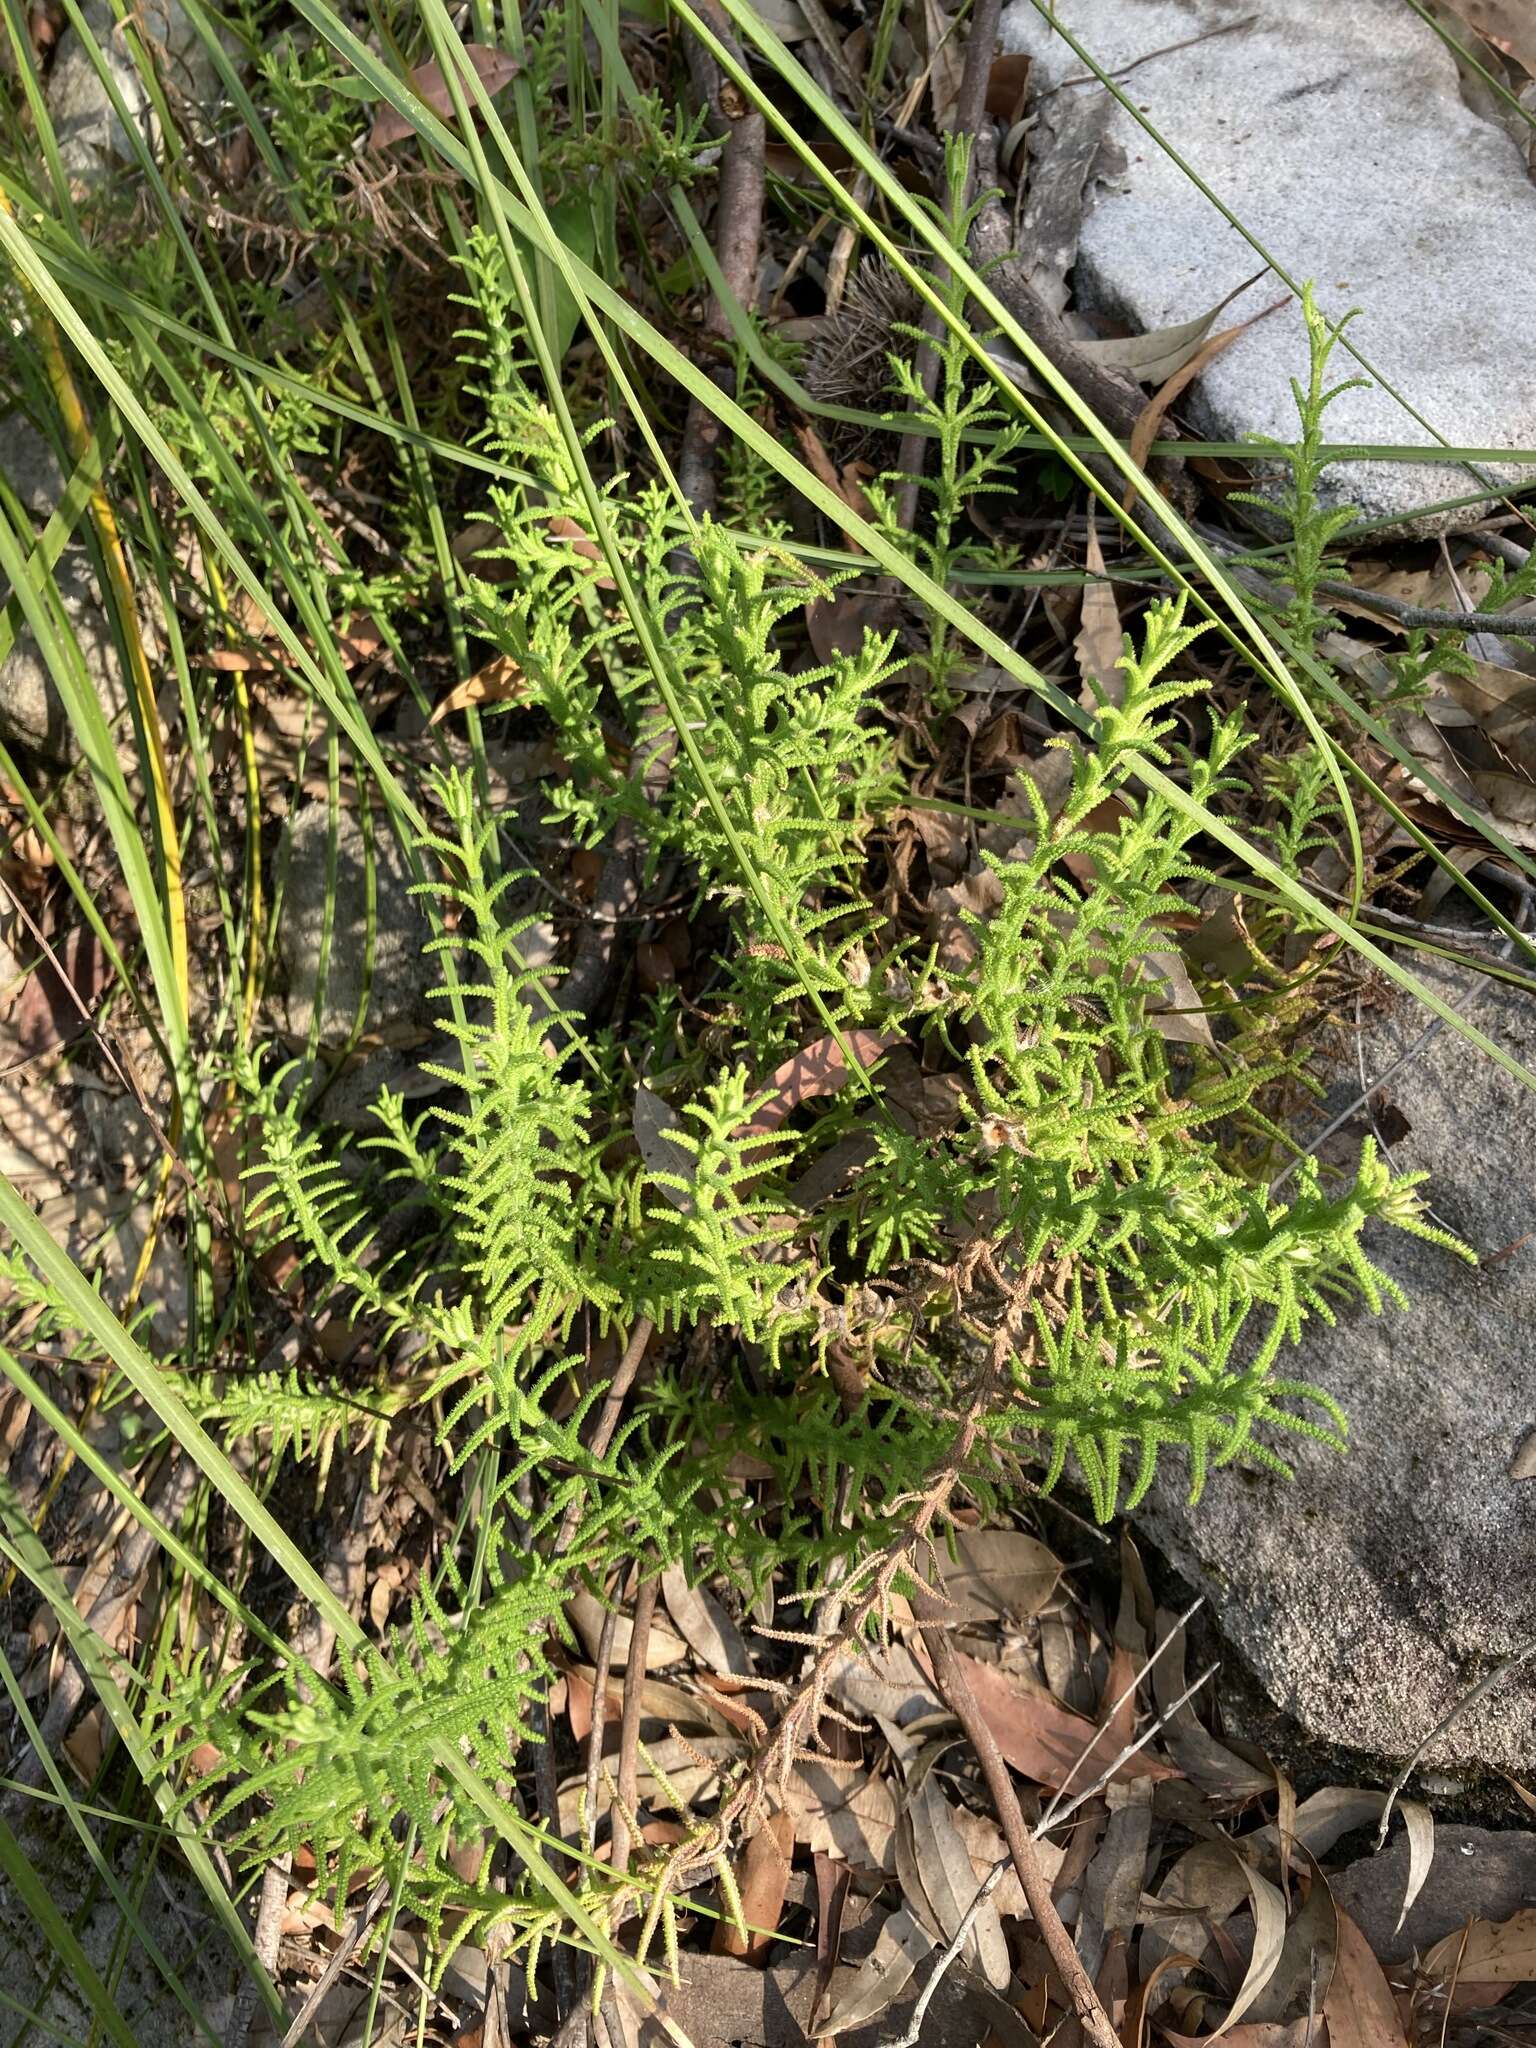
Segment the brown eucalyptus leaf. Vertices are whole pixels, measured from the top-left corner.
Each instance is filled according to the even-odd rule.
[[[1445,1983],[1453,1977],[1461,1984],[1514,1984],[1536,1979],[1536,1907],[1522,1909],[1505,1921],[1473,1920],[1463,1932],[1451,1933],[1435,1944],[1421,1960],[1425,1975]]]
[[[828,2012],[814,2023],[815,2039],[827,2038],[869,2024],[885,2012],[904,1990],[918,1964],[936,1945],[905,1906],[892,1913],[882,1925],[874,1950],[857,1966],[834,1975]]]
[[[782,1810],[764,1818],[739,1855],[735,1874],[746,1934],[729,1916],[718,1921],[711,1945],[715,1952],[739,1956],[760,1963],[767,1955],[779,1923],[790,1876],[795,1827],[791,1815]]]
[[[74,1040],[85,1031],[110,975],[106,954],[94,930],[79,925],[54,946],[55,962],[41,957],[24,985],[9,1022],[19,1057],[26,1061]]]
[[[521,64],[507,52],[472,42],[463,47],[488,97],[492,97],[520,72]],[[453,98],[441,67],[435,60],[414,68],[408,77],[412,89],[431,111],[446,120],[453,116]],[[368,149],[389,148],[416,133],[415,125],[391,105],[380,109],[368,136]]]
[[[1078,701],[1087,709],[1095,712],[1103,704],[1119,707],[1124,700],[1125,675],[1118,665],[1123,655],[1123,628],[1113,587],[1105,576],[1105,562],[1098,536],[1096,517],[1090,515],[1086,544],[1086,568],[1092,580],[1083,586],[1080,626],[1074,640],[1074,651],[1082,683]]]
[[[967,1847],[954,1824],[950,1809],[930,1772],[910,1795],[896,1834],[897,1863],[907,1901],[935,1938],[948,1941],[954,1938],[975,1898],[979,1886]],[[1012,1971],[998,1911],[990,1897],[982,1904],[959,1956],[978,1970],[996,1990],[1007,1986]]]
[[[1219,314],[1257,279],[1250,277],[1204,314],[1192,320],[1127,337],[1077,343],[1080,351],[1104,369],[1119,371],[1143,382],[1160,386],[1194,356],[1204,342]]]
[[[1007,1763],[1037,1784],[1056,1790],[1069,1779],[1081,1788],[1091,1785],[1124,1745],[1087,1718],[1068,1710],[1043,1689],[961,1652],[956,1653],[982,1713]],[[1138,1778],[1171,1779],[1181,1776],[1177,1769],[1143,1750],[1119,1763],[1113,1775],[1118,1779]]]
[[[1536,16],[1527,0],[1449,0],[1449,4],[1470,28],[1493,44],[1531,76],[1536,78]]]
[[[661,1585],[667,1611],[683,1637],[709,1670],[717,1674],[747,1676],[753,1671],[750,1656],[740,1630],[719,1602],[703,1588],[690,1586],[681,1566],[675,1565],[662,1572]]]
[[[800,1102],[839,1090],[853,1077],[844,1054],[844,1044],[867,1071],[888,1048],[901,1042],[902,1034],[856,1029],[842,1033],[843,1044],[830,1033],[810,1043],[781,1064],[764,1084],[776,1090],[775,1097],[756,1112],[747,1128],[760,1133],[778,1129]]]
[[[1323,2010],[1330,2048],[1405,2048],[1405,2032],[1396,1999],[1380,1965],[1356,1923],[1342,1910],[1337,1916],[1337,1955]]]
[[[1017,1622],[1033,1619],[1050,1600],[1060,1580],[1063,1566],[1045,1544],[1021,1531],[1006,1528],[986,1530],[956,1530],[952,1535],[953,1557],[947,1547],[939,1550],[937,1570],[947,1604],[946,1618],[955,1622],[1002,1620]]]
[[[1327,2037],[1323,2035],[1316,2022],[1304,2016],[1291,2022],[1243,2022],[1224,2031],[1220,2036],[1227,2048],[1326,2048]],[[1174,2048],[1199,2048],[1214,2036],[1183,2033],[1170,2027],[1160,2026],[1160,2036]]]
[[[519,700],[528,694],[528,684],[517,662],[507,655],[498,655],[489,663],[451,688],[434,708],[428,720],[429,727],[436,725],[453,712]]]

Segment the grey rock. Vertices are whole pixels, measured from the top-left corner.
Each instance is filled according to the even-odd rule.
[[[1511,134],[1462,102],[1454,60],[1429,26],[1398,0],[1274,0],[1255,15],[1247,0],[1059,0],[1054,14],[1108,72],[1148,57],[1125,79],[1125,93],[1293,277],[1315,280],[1320,305],[1332,318],[1361,307],[1350,338],[1451,446],[1536,447],[1536,271],[1509,258],[1536,240],[1536,193]],[[1201,315],[1261,267],[1261,258],[1131,116],[1116,105],[1106,135],[1127,154],[1126,174],[1100,193],[1082,227],[1075,281],[1078,306],[1146,331]],[[1306,374],[1307,352],[1299,307],[1293,302],[1244,333],[1200,375],[1184,405],[1195,430],[1212,439],[1295,435],[1289,378]],[[1476,488],[1465,471],[1434,465],[1365,462],[1334,466],[1324,495],[1369,517],[1407,522],[1418,508]],[[1434,438],[1380,386],[1344,394],[1326,415],[1329,440],[1379,444],[1424,443]],[[1015,0],[1002,19],[1006,47],[1032,55],[1036,90],[1085,75],[1082,61],[1028,0]],[[1251,288],[1222,322],[1261,310],[1279,291],[1273,276]],[[1415,523],[1418,530],[1476,521],[1476,506]],[[1357,370],[1342,348],[1335,354],[1335,382]],[[1528,472],[1502,466],[1491,474],[1503,485]]]
[[[60,38],[48,82],[49,107],[66,173],[83,186],[93,185],[111,173],[114,164],[133,161],[133,145],[111,102],[108,91],[83,40],[69,26]],[[137,12],[175,97],[196,113],[202,113],[218,88],[217,73],[188,16],[176,0],[142,0]],[[89,0],[83,15],[130,118],[139,125],[152,147],[158,143],[158,127],[136,66],[104,0]]]
[[[9,654],[0,663],[0,738],[8,746],[36,754],[51,765],[71,765],[80,754],[78,738],[64,708],[47,662],[32,632],[23,625]],[[54,582],[66,617],[75,634],[86,673],[113,727],[126,717],[127,695],[110,624],[103,608],[90,562],[83,550],[68,547],[54,566]]]
[[[1431,1170],[1427,1196],[1436,1217],[1487,1261],[1473,1270],[1444,1250],[1393,1230],[1374,1234],[1367,1251],[1409,1296],[1409,1311],[1344,1310],[1335,1329],[1313,1321],[1276,1371],[1327,1390],[1351,1418],[1347,1456],[1301,1438],[1276,1445],[1295,1465],[1293,1482],[1250,1468],[1214,1472],[1198,1506],[1186,1503],[1187,1475],[1167,1460],[1141,1515],[1142,1526],[1182,1572],[1208,1590],[1217,1624],[1277,1705],[1317,1739],[1394,1762],[1406,1757],[1499,1661],[1528,1645],[1536,1628],[1536,1488],[1508,1476],[1512,1457],[1536,1424],[1536,1242],[1517,1243],[1536,1228],[1536,1113],[1525,1087],[1444,1026],[1372,1102],[1397,1170]],[[1451,1768],[1480,1764],[1517,1772],[1536,1767],[1536,1662],[1515,1671],[1428,1746],[1425,1763]],[[1427,979],[1527,1067],[1536,1062],[1536,999],[1415,963]],[[1419,1041],[1428,1014],[1404,999],[1363,1018],[1360,1052],[1373,1081]],[[1338,1073],[1318,1129],[1349,1107],[1360,1091],[1353,1058]],[[1352,1155],[1365,1129],[1363,1114],[1332,1143]]]
[[[286,972],[288,1027],[295,1036],[307,1038],[320,1005],[319,1040],[323,1047],[340,1049],[351,1041],[365,989],[367,922],[367,867],[363,829],[355,813],[342,808],[337,815],[336,877],[329,953],[323,989],[319,972],[327,893],[328,805],[310,802],[294,814],[278,939]],[[443,978],[435,957],[422,954],[431,930],[410,886],[410,875],[402,852],[385,819],[377,818],[373,833],[376,901],[373,957],[367,981],[366,1033],[401,1051],[424,1042],[434,1020],[426,992]]]
[[[23,413],[15,412],[0,417],[0,472],[35,520],[47,520],[62,499],[66,480],[54,447]]]
[[[1409,1852],[1406,1835],[1399,1831],[1381,1853],[1363,1857],[1328,1879],[1335,1903],[1357,1923],[1378,1960],[1389,1965],[1405,1962],[1478,1917],[1498,1922],[1536,1903],[1536,1833],[1440,1824],[1435,1829],[1434,1855],[1425,1883],[1399,1929],[1397,1924],[1406,1892]]]

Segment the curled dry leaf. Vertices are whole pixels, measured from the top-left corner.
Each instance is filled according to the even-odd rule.
[[[1122,1744],[1084,1716],[1071,1712],[1046,1691],[961,1652],[956,1652],[982,1714],[1006,1761],[1028,1778],[1050,1789],[1058,1789],[1070,1777],[1074,1786],[1085,1791],[1118,1754]],[[1182,1773],[1144,1750],[1116,1765],[1114,1778],[1174,1779]]]
[[[1112,584],[1106,579],[1106,566],[1098,536],[1096,518],[1090,514],[1086,545],[1086,567],[1093,580],[1083,585],[1081,621],[1073,646],[1082,682],[1079,701],[1092,712],[1105,703],[1118,706],[1123,702],[1125,677],[1118,665],[1123,653],[1123,630]]]
[[[1136,420],[1130,440],[1130,457],[1140,467],[1144,467],[1163,421],[1170,407],[1196,377],[1243,333],[1257,322],[1290,303],[1289,298],[1284,296],[1251,318],[1209,336],[1181,366],[1165,379]],[[1127,513],[1133,511],[1138,493],[1135,484],[1127,486],[1122,501],[1122,510]]]
[[[1078,343],[1081,352],[1103,368],[1121,371],[1142,382],[1161,386],[1199,351],[1220,312],[1265,273],[1261,272],[1245,280],[1206,313],[1192,320],[1128,337]]]
[[[778,1128],[802,1101],[839,1090],[853,1076],[844,1054],[845,1044],[862,1067],[869,1068],[886,1050],[901,1042],[902,1034],[884,1034],[858,1029],[844,1033],[842,1045],[830,1033],[812,1042],[773,1071],[765,1085],[776,1089],[775,1097],[756,1112],[747,1129],[768,1133]]]
[[[833,1977],[826,2015],[814,2023],[815,2036],[823,2039],[861,2027],[878,2018],[901,1994],[917,1966],[936,1944],[905,1906],[892,1913],[883,1924],[874,1949],[860,1964]]]
[[[463,47],[488,96],[493,96],[515,76],[522,66],[507,52],[473,42]],[[435,60],[412,69],[408,83],[430,111],[445,119],[451,117],[453,106],[451,90],[440,65]],[[391,105],[381,109],[368,136],[368,149],[389,148],[416,133],[415,125]]]
[[[498,655],[482,668],[450,689],[434,708],[428,721],[429,727],[436,725],[452,713],[522,699],[528,694],[527,682],[517,662],[510,656]]]
[[[1337,1955],[1323,2010],[1330,2048],[1405,2048],[1405,2033],[1397,2003],[1381,1967],[1357,1924],[1344,1912],[1337,1913]]]
[[[790,1815],[782,1810],[765,1818],[743,1847],[735,1873],[745,1931],[728,1917],[717,1923],[711,1946],[716,1953],[740,1956],[755,1964],[764,1961],[779,1923],[789,1879],[794,1841],[794,1826]]]

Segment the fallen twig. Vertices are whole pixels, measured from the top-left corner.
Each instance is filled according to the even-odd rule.
[[[1536,638],[1536,616],[1515,612],[1484,612],[1412,605],[1385,593],[1364,589],[1346,581],[1321,578],[1315,586],[1318,592],[1381,614],[1406,631],[1434,628],[1452,629],[1472,633],[1491,633],[1507,638]]]
[[[644,1683],[649,1640],[659,1592],[659,1578],[653,1575],[642,1580],[636,1598],[626,1670],[616,1790],[611,1827],[610,1868],[617,1876],[627,1872],[632,1848],[630,1821],[636,1810],[638,1778],[638,1745]]]
[[[756,302],[762,220],[766,181],[766,120],[733,90],[726,92],[721,68],[699,42],[689,47],[689,63],[696,90],[710,110],[712,130],[725,140],[720,165],[715,230],[715,252],[726,285],[738,303],[750,311]],[[721,426],[697,396],[690,401],[678,465],[678,482],[695,515],[712,510],[716,491],[716,456]],[[704,315],[702,336],[721,349],[732,337],[731,323],[719,298],[712,294]],[[712,29],[738,61],[745,62],[721,9],[705,4]],[[710,372],[724,389],[732,373],[726,365],[716,365]]]
[[[928,1650],[939,1692],[960,1722],[978,1758],[1024,1895],[1052,1962],[1070,1999],[1077,2018],[1093,2048],[1121,2048],[1120,2042],[1056,1908],[1035,1841],[1025,1820],[999,1747],[978,1706],[950,1638],[940,1603],[930,1594],[915,1593],[912,1604]]]
[[[986,95],[997,39],[1001,0],[976,0],[951,132],[971,139],[971,149],[963,203],[967,204],[976,186],[977,135],[985,114]],[[902,435],[895,466],[902,479],[896,502],[896,522],[906,532],[914,523],[930,437],[913,428]],[[940,364],[936,345],[943,325],[939,312],[926,303],[919,323],[924,338],[918,347],[915,366],[925,398],[932,399]],[[940,203],[945,202],[945,164],[942,156],[934,178]],[[942,291],[948,280],[948,266],[935,265],[934,287]]]
[[[1006,1855],[996,1861],[985,1879],[981,1883],[953,1935],[940,1953],[916,2003],[907,2030],[888,2048],[917,2048],[927,2011],[941,1982],[963,1947],[981,1911],[1012,1860]]]

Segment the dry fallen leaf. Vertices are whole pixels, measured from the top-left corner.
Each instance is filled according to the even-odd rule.
[[[766,1085],[775,1088],[777,1094],[757,1111],[746,1129],[766,1133],[777,1129],[800,1103],[808,1099],[837,1091],[852,1077],[843,1052],[845,1043],[866,1071],[884,1051],[900,1042],[902,1034],[882,1034],[869,1030],[857,1029],[843,1032],[843,1044],[829,1034],[814,1041],[782,1063],[768,1078]]]
[[[79,925],[54,947],[54,960],[40,958],[23,988],[9,1022],[21,1059],[30,1059],[74,1040],[86,1029],[108,979],[109,967],[99,939],[89,927]]]
[[[1086,545],[1086,568],[1092,580],[1083,585],[1081,623],[1073,644],[1082,684],[1078,701],[1093,713],[1103,704],[1121,706],[1124,698],[1125,675],[1118,665],[1123,655],[1123,630],[1113,587],[1106,577],[1104,558],[1098,536],[1096,517],[1090,513]]]
[[[487,706],[517,700],[527,695],[528,685],[518,664],[509,655],[498,655],[478,671],[456,684],[435,706],[428,721],[430,728],[451,714],[473,707]]]
[[[1512,59],[1532,77],[1536,79],[1536,17],[1528,0],[1449,0],[1449,4],[1468,26]]]
[[[807,422],[797,423],[795,430],[807,463],[817,478],[859,518],[868,521],[872,510],[864,493],[850,473],[851,464],[840,470],[833,462],[815,429]],[[864,552],[858,539],[844,528],[843,536],[849,547],[857,552]]]
[[[1020,1531],[1009,1529],[975,1530],[956,1529],[952,1535],[953,1557],[946,1548],[939,1553],[938,1569],[951,1621],[1004,1620],[1016,1623],[1034,1618],[1050,1599],[1061,1577],[1063,1566],[1046,1545]]]
[[[1445,1982],[1454,1976],[1460,1984],[1512,1984],[1536,1979],[1536,1908],[1525,1908],[1501,1923],[1476,1919],[1462,1932],[1449,1934],[1424,1955],[1422,1967],[1427,1976]]]
[[[1261,272],[1243,282],[1206,313],[1194,319],[1131,336],[1078,343],[1081,352],[1103,368],[1120,371],[1139,381],[1161,386],[1199,351],[1221,311],[1265,273]]]
[[[955,1825],[953,1814],[929,1771],[910,1795],[894,1833],[897,1868],[906,1902],[934,1940],[952,1940],[976,1897],[977,1878],[968,1848]],[[989,1897],[979,1908],[960,1954],[960,1961],[977,1969],[996,1990],[1007,1986],[1012,1970],[996,1902]]]
[[[1404,2028],[1395,1998],[1383,1972],[1358,1926],[1346,1913],[1338,1912],[1336,1962],[1323,2009],[1330,2048],[1405,2048]]]
[[[961,1652],[955,1653],[974,1692],[978,1706],[1006,1761],[1035,1783],[1056,1790],[1069,1778],[1080,1790],[1091,1786],[1123,1745],[1085,1716],[1070,1711],[1043,1689]],[[1118,1764],[1114,1778],[1175,1779],[1182,1773],[1144,1750]]]
[[[952,126],[963,74],[964,58],[961,39],[957,32],[954,19],[946,14],[936,0],[922,0],[929,69],[929,82],[936,130],[944,132]]]
[[[791,1780],[791,1799],[797,1837],[805,1841],[812,1851],[849,1862],[861,1869],[895,1875],[896,1797],[887,1778],[871,1776],[862,1765],[816,1758],[803,1761]]]
[[[708,1670],[718,1675],[750,1675],[753,1665],[739,1629],[721,1605],[703,1588],[690,1586],[680,1564],[663,1571],[661,1585],[668,1613],[680,1632]]]
[[[1247,329],[1289,303],[1289,298],[1282,298],[1249,319],[1222,330],[1206,339],[1187,360],[1162,383],[1139,415],[1132,430],[1129,447],[1131,461],[1143,468],[1163,420],[1173,403],[1194,380]],[[1122,510],[1128,513],[1134,509],[1137,496],[1136,485],[1128,485],[1122,500]]]
[[[834,1976],[827,2014],[814,2023],[815,2038],[825,2038],[863,2026],[878,2018],[899,1997],[917,1966],[936,1944],[904,1906],[891,1914],[883,1924],[874,1950],[859,1964]]]
[[[488,96],[493,96],[520,71],[520,63],[506,52],[472,42],[464,46],[464,54],[469,59]],[[440,65],[435,60],[415,68],[408,76],[413,91],[432,112],[445,119],[452,117],[453,99]],[[368,149],[388,148],[416,133],[415,126],[393,106],[382,107],[368,136]]]
[[[765,1958],[779,1923],[789,1879],[794,1841],[792,1816],[782,1811],[766,1817],[748,1840],[737,1861],[736,1878],[746,1936],[731,1917],[718,1921],[711,1945],[716,1953],[740,1956],[756,1964]]]

